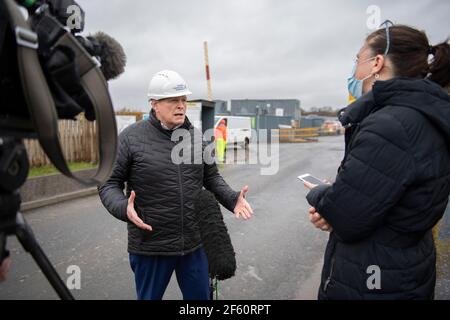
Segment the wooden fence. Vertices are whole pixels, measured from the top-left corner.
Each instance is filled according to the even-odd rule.
[[[83,116],[79,116],[78,121],[63,120],[59,121],[59,127],[60,141],[66,161],[69,162],[80,162],[97,163],[99,158],[96,123],[87,121]],[[38,140],[25,140],[24,143],[27,150],[30,166],[35,167],[50,165],[51,163],[41,147]]]
[[[89,122],[81,114],[77,119],[77,121],[63,120],[59,121],[59,126],[60,142],[67,162],[86,162],[95,164],[98,163],[99,158],[96,122]],[[25,140],[24,143],[28,153],[29,162],[31,167],[37,167],[51,165],[51,163],[39,144],[38,140]],[[136,121],[142,120],[144,113],[140,112],[117,112],[116,115],[136,116]]]

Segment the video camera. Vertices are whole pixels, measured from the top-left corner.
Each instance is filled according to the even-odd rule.
[[[65,175],[87,186],[99,185],[108,179],[115,161],[117,144],[117,131],[113,106],[106,81],[115,78],[123,72],[127,59],[120,44],[102,31],[86,38],[80,35],[84,28],[85,13],[74,0],[0,0],[0,239],[10,235],[16,235],[22,245],[33,257],[61,298],[66,299],[73,298],[47,258],[34,237],[32,231],[19,212],[21,200],[19,190],[28,177],[29,165],[27,153],[22,139],[38,139],[43,149],[55,167]],[[82,112],[89,121],[96,121],[100,156],[97,171],[93,176],[86,178],[80,177],[70,171],[64,158],[58,132],[58,119],[75,120]],[[0,241],[0,264],[6,252],[6,241]]]
[[[86,38],[78,34],[83,31],[85,14],[74,0],[0,0],[0,137],[38,138],[45,152],[56,167],[64,174],[86,185],[100,184],[108,178],[115,158],[117,133],[114,112],[106,81],[115,78],[123,72],[126,61],[126,57],[120,44],[112,38],[101,32]],[[58,137],[57,119],[74,119],[83,111],[88,121],[98,120],[100,158],[99,169],[96,175],[87,179],[82,179],[71,173],[66,164]],[[18,6],[26,8],[29,16],[27,22]]]

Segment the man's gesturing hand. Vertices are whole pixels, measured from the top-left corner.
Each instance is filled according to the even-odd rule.
[[[237,219],[239,219],[241,215],[245,220],[250,219],[253,213],[253,211],[251,207],[247,201],[246,202],[245,196],[249,190],[248,186],[245,186],[241,191],[238,200],[234,209],[234,213],[235,213]]]
[[[2,261],[0,265],[0,282],[2,282],[6,280],[6,276],[10,268],[11,263],[11,259],[12,258],[8,257]]]
[[[137,213],[134,208],[134,202],[136,194],[133,190],[130,197],[128,201],[127,211],[127,215],[128,219],[138,227],[144,230],[152,231],[152,227],[151,226],[144,223],[139,217]]]

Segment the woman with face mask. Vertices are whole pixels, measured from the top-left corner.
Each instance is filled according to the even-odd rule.
[[[386,23],[384,27],[369,35],[358,54],[353,73],[348,82],[351,104],[340,113],[340,120],[347,129],[345,155],[334,184],[317,186],[307,185],[311,190],[306,198],[312,206],[310,213],[311,220],[318,228],[330,232],[330,238],[327,246],[318,299],[433,299],[436,279],[436,256],[432,233],[432,229],[442,217],[449,201],[450,187],[450,98],[447,90],[450,83],[450,45],[445,42],[431,47],[425,33],[407,26]]]

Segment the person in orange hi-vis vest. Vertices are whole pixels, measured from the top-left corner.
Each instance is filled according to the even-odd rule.
[[[225,160],[225,156],[227,140],[227,123],[225,119],[224,119],[220,121],[218,125],[215,129],[216,154],[218,162],[222,162],[222,164]]]

